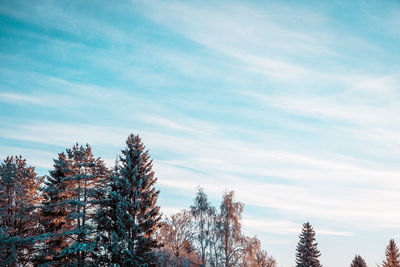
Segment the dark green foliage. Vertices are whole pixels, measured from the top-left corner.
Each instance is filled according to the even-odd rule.
[[[296,267],[320,267],[322,266],[317,258],[321,255],[317,248],[318,243],[315,242],[315,234],[314,230],[309,222],[307,223],[303,224],[302,232],[299,237],[299,241],[297,246],[296,263]]]
[[[350,267],[367,267],[367,266],[364,260],[360,255],[356,255],[351,264]]]
[[[65,153],[60,153],[58,159],[54,161],[54,170],[50,171],[50,175],[46,180],[43,192],[45,199],[42,206],[42,223],[45,233],[42,237],[43,241],[43,249],[41,254],[38,258],[38,263],[59,266],[88,266],[93,264],[93,252],[96,245],[96,238],[94,217],[100,201],[102,185],[108,172],[102,161],[93,157],[91,149],[89,145],[85,147],[76,145],[71,149],[67,149]]]
[[[159,191],[155,189],[156,178],[152,169],[152,161],[140,138],[132,133],[126,141],[126,146],[112,171],[107,170],[102,160],[94,158],[89,144],[84,147],[77,144],[59,155],[54,161],[54,168],[47,177],[37,178],[33,167],[27,167],[25,161],[20,157],[7,158],[0,166],[0,266],[113,266],[158,266],[162,263],[172,266],[218,266],[222,264],[226,266],[269,266],[270,259],[261,251],[259,242],[253,242],[251,246],[244,246],[245,237],[241,234],[241,221],[242,204],[233,200],[233,191],[224,195],[219,213],[211,206],[204,191],[200,187],[190,212],[174,216],[162,229],[160,209],[157,203]]]
[[[161,218],[159,208],[156,204],[159,192],[154,187],[157,180],[152,169],[152,161],[141,140],[137,135],[130,134],[126,142],[127,147],[122,152],[119,161],[110,179],[110,188],[107,199],[99,212],[97,217],[99,227],[101,247],[99,250],[99,264],[103,264],[108,261],[115,265],[128,266],[155,266],[156,262],[153,250],[158,247],[157,241],[155,238],[155,232]],[[108,255],[105,257],[100,255]]]
[[[15,157],[8,157],[0,164],[0,266],[17,266],[27,265],[31,260],[36,251],[35,242],[35,236],[37,232],[38,215],[36,207],[40,200],[38,193],[38,188],[42,180],[37,177],[33,167],[28,167],[25,160],[20,156]]]

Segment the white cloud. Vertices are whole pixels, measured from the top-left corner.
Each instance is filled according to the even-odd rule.
[[[197,185],[203,185],[214,199],[218,199],[224,190],[236,190],[239,200],[249,205],[275,209],[287,214],[294,214],[299,218],[310,217],[336,221],[347,224],[364,224],[370,227],[399,227],[397,222],[400,218],[391,212],[400,199],[395,192],[400,169],[388,170],[385,165],[332,155],[327,158],[321,158],[296,152],[273,150],[216,134],[211,136],[198,134],[194,140],[191,136],[182,136],[162,134],[155,128],[151,131],[141,131],[140,135],[151,153],[173,153],[168,160],[156,160],[154,164],[159,180],[158,185],[183,192],[194,192]],[[21,125],[14,128],[10,126],[2,129],[4,138],[54,145],[64,147],[76,143],[88,143],[94,146],[115,147],[116,152],[123,146],[123,142],[129,133],[129,129],[80,124],[66,124],[42,121],[37,123]],[[192,126],[184,124],[185,129]],[[366,189],[376,187],[376,190]],[[164,122],[158,126],[163,127]],[[49,162],[54,157],[49,157]]]

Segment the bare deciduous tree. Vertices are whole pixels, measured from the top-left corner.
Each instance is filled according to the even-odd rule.
[[[260,240],[256,237],[251,238],[249,237],[245,237],[243,243],[243,251],[242,266],[245,267],[276,267],[277,265],[276,260],[268,255],[266,251],[261,249],[261,244]]]
[[[193,217],[195,224],[195,232],[194,239],[198,249],[201,260],[202,266],[205,266],[207,261],[206,256],[207,249],[209,245],[209,238],[211,233],[210,228],[210,218],[213,214],[214,210],[208,201],[208,197],[202,188],[198,188],[197,194],[195,198],[195,202],[193,206],[191,206],[191,214]]]
[[[243,211],[243,204],[239,202],[234,202],[234,190],[224,194],[223,197],[220,208],[221,224],[221,244],[223,255],[222,262],[225,267],[229,267],[237,265],[243,253],[242,241],[243,239],[241,232],[241,215]]]
[[[158,242],[164,247],[161,249],[162,257],[160,264],[167,264],[170,266],[183,266],[187,265],[192,266],[198,266],[199,263],[197,255],[192,244],[193,238],[193,225],[190,212],[186,210],[179,211],[179,213],[172,215],[163,222],[162,221],[160,229],[157,235]]]

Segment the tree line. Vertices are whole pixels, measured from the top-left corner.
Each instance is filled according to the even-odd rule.
[[[242,232],[241,220],[244,203],[235,201],[234,192],[230,191],[224,193],[218,209],[211,205],[203,188],[198,188],[193,205],[177,213],[163,218],[157,203],[159,192],[155,186],[157,182],[149,153],[138,135],[130,134],[112,169],[107,168],[101,158],[94,158],[90,145],[82,146],[77,144],[63,152],[59,153],[48,175],[38,177],[33,166],[28,166],[25,159],[20,156],[8,156],[0,165],[0,266],[153,266],[170,267],[174,266],[251,267],[276,267],[278,262],[262,248],[259,238],[245,236]],[[296,256],[296,267],[321,267],[319,260],[320,255],[315,238],[315,232],[310,223],[306,222],[303,226],[299,239]],[[382,267],[400,267],[400,255],[394,240],[390,240],[386,253],[386,260],[382,263]],[[350,266],[367,266],[361,256],[356,255]]]

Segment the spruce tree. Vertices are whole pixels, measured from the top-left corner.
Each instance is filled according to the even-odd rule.
[[[117,158],[114,168],[108,177],[103,195],[104,196],[97,211],[95,218],[97,229],[97,239],[98,245],[95,250],[95,262],[97,266],[118,266],[125,262],[125,247],[127,236],[127,230],[124,223],[122,223],[125,219],[127,210],[125,204],[126,204],[120,193],[121,191],[126,190],[126,184],[121,183],[121,180],[119,174],[119,161]]]
[[[41,252],[37,259],[37,264],[47,266],[50,262],[56,266],[61,266],[63,263],[70,262],[66,259],[61,259],[60,256],[57,260],[59,264],[56,264],[54,257],[71,244],[72,240],[68,240],[64,234],[64,232],[72,230],[73,226],[73,219],[68,216],[70,209],[65,203],[70,199],[67,189],[68,184],[64,182],[65,177],[67,176],[64,170],[68,164],[67,158],[65,153],[59,153],[58,159],[54,159],[54,170],[50,170],[50,176],[46,177],[44,189],[42,188],[44,198],[41,209],[41,218],[40,218],[44,233],[42,236],[43,242]]]
[[[367,267],[367,266],[364,260],[360,255],[356,255],[351,264],[350,267]]]
[[[7,157],[0,165],[0,266],[23,266],[30,265],[36,248],[35,244],[36,240],[38,218],[37,207],[40,201],[40,197],[38,193],[38,189],[42,180],[36,174],[33,167],[27,166],[26,160],[19,156]]]
[[[319,244],[315,242],[315,232],[310,223],[308,222],[303,225],[302,232],[299,237],[299,241],[297,246],[296,263],[296,267],[320,267],[322,266],[317,258],[321,255],[317,248],[317,244]]]
[[[71,149],[67,149],[65,153],[60,153],[54,165],[54,170],[50,171],[50,175],[47,179],[43,191],[45,198],[42,209],[42,223],[46,233],[43,235],[44,243],[44,247],[42,255],[38,258],[39,263],[44,263],[59,266],[88,266],[93,265],[93,254],[96,244],[96,230],[94,218],[99,205],[100,197],[99,191],[107,174],[107,170],[102,160],[94,158],[90,146],[83,147],[77,144]]]
[[[152,161],[139,136],[131,134],[126,141],[126,148],[122,150],[122,154],[119,159],[119,163],[111,176],[110,185],[108,196],[97,217],[99,221],[99,230],[102,234],[100,238],[102,249],[107,256],[99,261],[101,265],[108,260],[112,265],[129,266],[155,266],[156,262],[154,250],[158,245],[155,234],[161,218],[160,209],[157,203],[159,192],[154,186],[157,180],[152,169]]]
[[[386,259],[387,260],[383,261],[382,267],[400,267],[400,256],[399,251],[395,242],[393,239],[391,239],[386,249],[385,256],[386,254]]]

